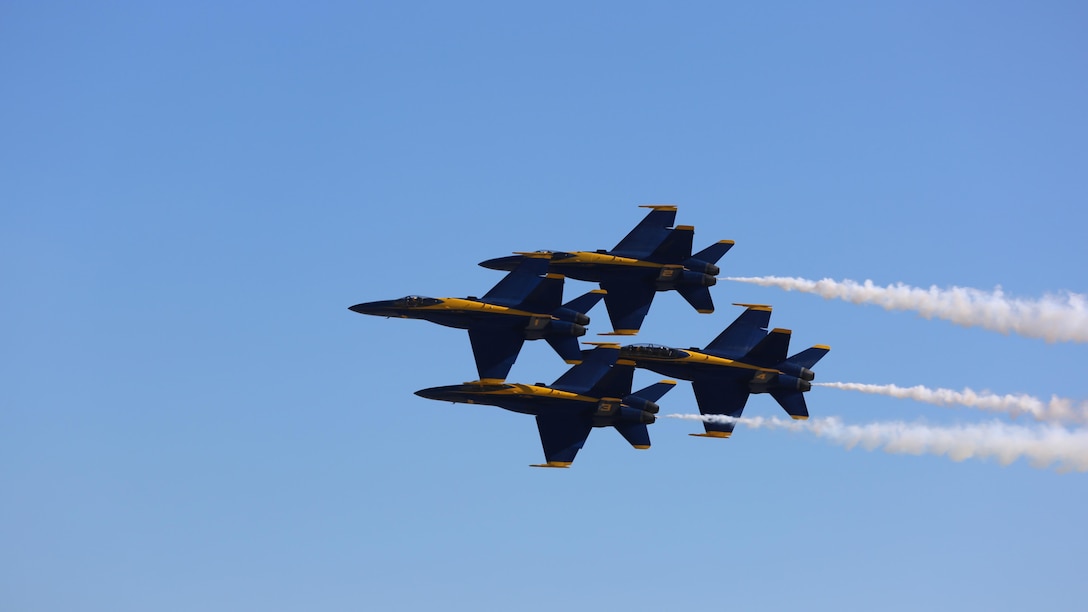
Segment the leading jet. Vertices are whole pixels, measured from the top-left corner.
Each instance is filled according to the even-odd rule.
[[[632,231],[611,250],[563,252],[559,251],[543,251],[550,254],[549,270],[579,280],[596,282],[607,292],[604,299],[613,327],[612,335],[635,335],[640,328],[657,291],[677,290],[699,313],[711,313],[715,308],[708,288],[716,284],[716,276],[720,271],[716,263],[735,243],[730,240],[722,240],[692,256],[693,226],[674,226],[677,209],[675,205],[647,205],[652,210]],[[478,264],[489,269],[511,270],[524,259],[522,255],[488,260]]]
[[[525,340],[545,339],[567,363],[578,363],[582,357],[577,338],[585,335],[590,319],[586,314],[603,296],[604,290],[593,290],[561,306],[564,279],[562,275],[548,273],[548,255],[526,254],[518,266],[481,298],[433,298],[413,295],[398,299],[356,304],[349,309],[361,314],[389,317],[422,319],[450,327],[467,329],[481,382],[498,383],[505,379],[517,357]]]
[[[571,368],[551,385],[491,384],[476,382],[420,390],[415,394],[428,399],[458,403],[491,405],[515,412],[535,415],[546,462],[532,467],[565,468],[570,466],[594,427],[614,427],[635,449],[648,449],[651,445],[647,425],[655,422],[659,407],[655,402],[675,385],[675,381],[663,380],[635,393],[631,392],[634,368],[633,362],[619,358],[619,344],[596,343],[598,348],[585,352],[581,363]]]
[[[811,369],[831,349],[825,345],[813,346],[787,359],[791,330],[777,328],[767,332],[771,311],[770,305],[735,304],[746,307],[745,311],[704,349],[682,349],[646,344],[625,346],[621,350],[621,358],[634,361],[638,367],[648,369],[663,375],[691,381],[701,414],[740,417],[750,394],[769,393],[793,419],[804,420],[810,416],[803,394],[811,389],[815,375]],[[705,433],[694,436],[726,438],[731,435],[736,424],[732,422],[704,422]]]

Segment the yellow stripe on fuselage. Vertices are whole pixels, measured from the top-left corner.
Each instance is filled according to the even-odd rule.
[[[442,298],[440,303],[432,305],[418,307],[413,310],[426,311],[444,311],[478,313],[499,314],[513,316],[541,316],[540,314],[474,300],[459,298]]]
[[[663,363],[673,363],[694,364],[721,367],[729,367],[774,372],[778,372],[778,370],[773,368],[766,368],[745,363],[741,361],[719,357],[687,349],[682,352],[688,353],[688,357],[676,358],[660,358],[649,355],[637,355],[633,358],[639,361],[653,361]]]
[[[655,268],[660,268],[664,265],[633,258],[617,256],[604,253],[590,252],[571,252],[572,257],[567,257],[557,261],[553,261],[553,265],[580,265],[584,264]]]
[[[520,384],[516,383],[514,384],[507,384],[498,389],[483,391],[479,392],[479,395],[500,396],[530,396],[553,399],[559,399],[572,401],[597,402],[598,398],[590,397],[562,390],[534,385]]]

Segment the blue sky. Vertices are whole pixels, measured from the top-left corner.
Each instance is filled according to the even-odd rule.
[[[351,304],[406,295],[479,296],[502,277],[475,264],[516,250],[610,248],[644,215],[638,204],[677,203],[679,223],[696,226],[696,249],[723,238],[737,243],[720,263],[725,276],[775,275],[994,289],[1030,299],[1061,291],[1088,293],[1085,273],[1088,11],[1081,3],[782,3],[759,7],[695,3],[317,3],[96,4],[8,2],[0,12],[0,258],[0,367],[0,607],[11,610],[700,609],[1081,609],[1088,590],[1083,578],[1085,475],[1014,464],[847,449],[803,433],[740,428],[730,441],[690,438],[699,425],[665,418],[651,427],[654,449],[634,452],[614,431],[595,430],[571,470],[530,470],[543,458],[532,419],[495,408],[428,402],[412,391],[475,378],[465,333],[420,322],[362,317],[346,310]],[[638,339],[680,346],[703,346],[741,312],[731,302],[773,304],[772,326],[791,328],[796,345],[829,344],[817,379],[1085,398],[1084,344],[1057,344],[725,280],[712,289],[718,312],[699,316],[675,294],[659,294]],[[939,425],[994,421],[990,414],[817,387],[807,396],[812,413],[855,423],[895,420]],[[544,344],[530,342],[509,379],[552,382],[566,367]],[[662,399],[663,412],[695,413],[691,387],[683,383]],[[746,415],[785,416],[768,397],[753,397]],[[601,307],[590,331],[606,331]],[[636,386],[661,378],[641,371]]]

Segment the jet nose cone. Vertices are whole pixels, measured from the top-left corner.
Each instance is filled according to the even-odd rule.
[[[460,402],[465,401],[463,394],[458,392],[458,387],[436,387],[423,389],[415,392],[415,395],[428,399],[442,401],[455,402]]]
[[[514,269],[521,262],[522,257],[518,255],[510,256],[491,259],[478,263],[482,267],[495,270],[504,270],[509,271]]]
[[[360,314],[379,315],[385,314],[389,309],[390,303],[387,301],[376,301],[357,304],[349,307],[349,310]]]

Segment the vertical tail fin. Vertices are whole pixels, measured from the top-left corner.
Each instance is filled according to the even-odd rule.
[[[648,449],[651,445],[647,425],[640,423],[620,423],[613,426],[635,449]]]
[[[677,290],[681,295],[697,312],[706,314],[714,312],[714,306],[710,292],[708,287],[702,286],[681,286]]]
[[[747,364],[763,367],[772,367],[785,361],[791,334],[791,330],[775,328],[742,358]]]
[[[770,394],[793,419],[800,420],[804,420],[809,418],[809,414],[806,402],[802,392],[798,391],[771,391]]]
[[[578,339],[572,336],[556,336],[550,335],[545,337],[547,342],[564,361],[570,364],[579,364],[583,360]]]
[[[727,358],[737,358],[745,355],[761,340],[766,336],[772,310],[770,306],[751,304],[734,304],[740,306],[745,306],[746,310],[717,337],[705,347],[705,351],[714,355]]]

